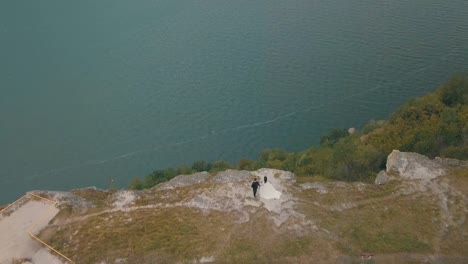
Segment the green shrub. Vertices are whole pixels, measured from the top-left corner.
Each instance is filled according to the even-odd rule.
[[[208,162],[202,161],[197,161],[192,164],[192,169],[195,171],[199,172],[206,171],[210,171],[212,167],[212,164]]]
[[[218,161],[213,162],[211,168],[210,172],[214,172],[223,171],[228,169],[232,169],[234,167],[231,164],[225,161],[220,160]]]
[[[238,169],[241,170],[251,170],[249,171],[255,170],[259,167],[256,161],[251,159],[247,159],[243,158],[244,159],[240,159],[239,162]]]
[[[407,104],[403,105],[392,115],[388,121],[371,121],[363,128],[361,133],[349,135],[346,129],[334,129],[320,139],[320,145],[298,153],[290,152],[280,149],[266,149],[260,152],[257,160],[240,158],[237,168],[243,170],[254,170],[264,167],[291,171],[300,176],[308,176],[319,175],[326,178],[349,181],[371,181],[380,170],[385,168],[386,158],[394,148],[402,151],[415,152],[432,157],[438,156],[461,159],[468,159],[468,75],[455,77],[437,90],[422,97],[410,99]],[[156,170],[143,179],[137,178],[132,180],[129,188],[136,189],[149,188],[161,182],[166,181],[180,174],[189,174],[202,171],[216,172],[231,168],[232,165],[224,161],[217,161],[213,163],[202,161],[195,161],[190,168],[185,166],[174,169]]]
[[[348,136],[348,132],[347,129],[334,129],[324,136],[321,137],[320,141],[320,145],[323,146],[332,146],[338,142],[341,138]]]

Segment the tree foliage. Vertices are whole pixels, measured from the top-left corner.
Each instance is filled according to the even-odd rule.
[[[373,179],[378,171],[385,168],[386,157],[394,148],[402,151],[415,152],[432,157],[438,156],[461,159],[468,159],[468,75],[462,75],[453,78],[434,92],[422,97],[409,100],[406,104],[399,108],[388,120],[371,121],[359,131],[350,135],[346,129],[334,129],[322,137],[319,145],[300,152],[290,152],[280,149],[266,149],[260,152],[257,160],[244,158],[239,161],[237,168],[243,170],[255,170],[263,167],[291,171],[299,175],[319,175],[330,179],[350,181],[365,181]],[[131,189],[142,189],[151,187],[161,182],[166,181],[180,174],[187,174],[203,171],[216,172],[235,167],[224,161],[211,162],[197,161],[190,167],[181,167],[155,171],[143,179],[137,178],[133,179],[130,185]]]
[[[465,136],[468,129],[468,76],[459,76],[454,78],[436,91],[425,96],[412,100],[408,103],[400,108],[380,129],[369,133],[369,142],[387,154],[393,149],[416,152],[432,157],[438,156],[451,158],[468,159],[468,152],[465,151],[468,145],[468,137]]]
[[[129,188],[135,190],[140,190],[150,188],[162,182],[168,181],[176,176],[181,175],[188,175],[199,172],[205,171],[213,173],[236,167],[225,161],[216,161],[212,163],[204,161],[197,161],[192,164],[191,168],[187,166],[182,166],[175,168],[169,168],[165,169],[155,170],[150,174],[143,178],[135,177],[131,182]]]

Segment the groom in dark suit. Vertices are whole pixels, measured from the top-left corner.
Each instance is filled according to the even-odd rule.
[[[257,190],[260,186],[259,181],[258,183],[257,178],[255,178],[253,184],[252,182],[251,187],[253,188],[253,192],[255,198],[256,196]]]

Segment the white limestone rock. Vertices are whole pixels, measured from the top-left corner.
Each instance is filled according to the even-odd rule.
[[[223,171],[218,173],[213,180],[213,182],[218,183],[241,182],[248,182],[253,180],[251,172],[249,171],[242,170],[242,171],[227,169],[229,170]]]
[[[189,175],[180,175],[175,177],[169,181],[164,183],[159,184],[156,188],[159,189],[173,189],[175,188],[188,186],[200,183],[206,180],[210,175],[208,172],[204,171]]]
[[[391,154],[387,157],[387,168],[386,173],[393,176],[399,177],[403,179],[410,180],[424,179],[428,180],[433,179],[437,177],[445,175],[447,172],[447,168],[439,162],[432,160],[425,156],[417,153],[407,152],[401,152],[397,150],[393,150]]]
[[[305,183],[300,185],[302,189],[306,190],[307,189],[315,189],[316,191],[317,192],[321,194],[326,194],[328,193],[328,189],[322,184],[320,183],[316,183],[317,182],[313,183]]]
[[[383,170],[378,173],[376,178],[375,180],[375,184],[378,185],[384,184],[393,179],[395,179],[394,178],[390,176]]]

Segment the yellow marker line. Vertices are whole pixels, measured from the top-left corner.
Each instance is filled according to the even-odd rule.
[[[32,234],[28,232],[29,236],[30,236],[34,239],[41,243],[54,252],[64,258],[71,263],[74,264],[74,262],[69,258],[64,255],[55,249],[51,246],[46,243]]]
[[[0,213],[4,212],[6,210],[23,199],[29,195],[33,196],[40,199],[53,203],[55,206],[59,203],[56,201],[42,197],[32,193],[27,193],[1,210],[0,209]],[[30,232],[27,232],[30,237],[44,245],[52,251],[67,260],[69,263],[74,264],[74,262],[69,258],[64,255],[37,237]],[[37,221],[35,221],[35,223],[31,229],[33,229],[38,225]],[[44,213],[42,218],[46,217],[45,216],[45,213]],[[52,208],[48,209],[51,210]]]
[[[27,196],[27,194],[24,195],[15,201],[11,203],[7,206],[1,210],[0,209],[0,213],[1,213],[12,206],[16,203],[23,199],[23,198]]]
[[[51,246],[46,243],[35,236],[30,232],[28,232],[29,236],[30,236],[54,252],[68,261],[73,264],[74,263],[71,259],[67,257]],[[55,206],[59,203],[56,201],[42,197],[32,193],[28,193],[31,195],[38,198],[54,204]],[[30,229],[34,229],[39,223],[38,222],[40,221],[36,221],[34,226]],[[45,218],[46,217],[46,213],[44,213],[41,219],[41,220]],[[51,208],[49,208],[49,211],[53,209]]]
[[[57,202],[53,200],[49,199],[36,195],[32,193],[28,193],[28,194],[41,199],[45,200],[54,204],[58,203]]]

